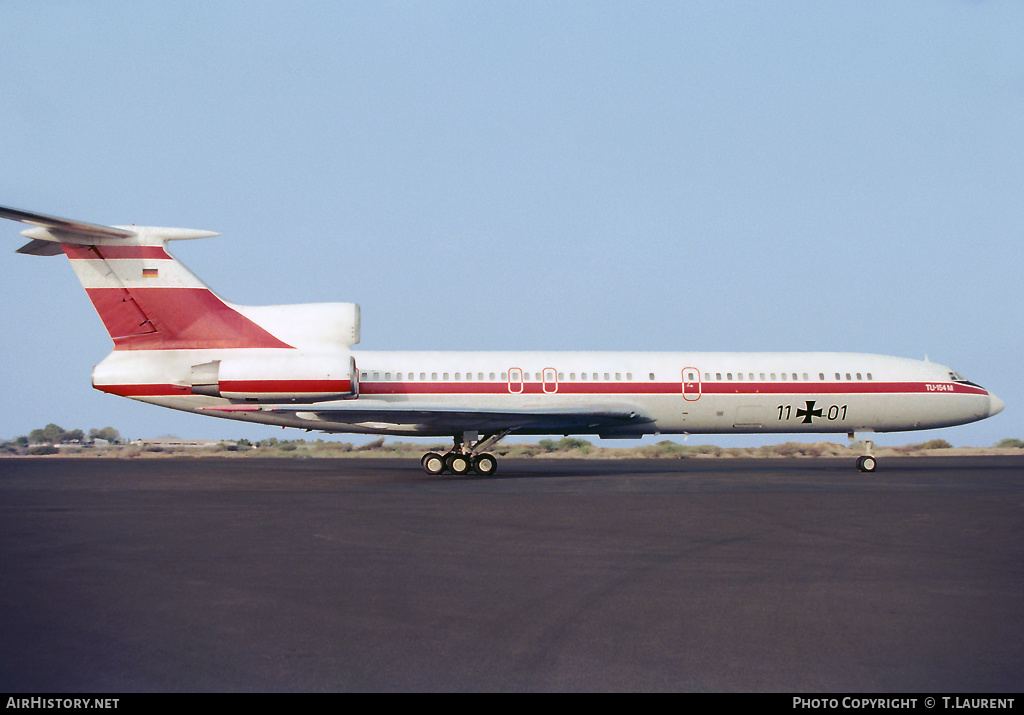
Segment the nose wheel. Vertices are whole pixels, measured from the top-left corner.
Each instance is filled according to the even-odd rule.
[[[868,455],[858,457],[856,464],[858,471],[865,473],[874,472],[876,468],[877,464],[875,457]]]
[[[873,454],[873,442],[869,440],[865,440],[865,450],[867,453],[859,457],[856,462],[856,466],[859,471],[863,473],[870,473],[875,471],[877,466],[877,461]],[[855,439],[855,435],[851,432],[848,436],[852,444]]]

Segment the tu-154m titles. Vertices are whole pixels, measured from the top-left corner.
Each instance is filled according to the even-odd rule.
[[[19,253],[67,256],[113,341],[113,352],[93,368],[93,386],[104,392],[203,415],[335,433],[454,437],[454,446],[446,453],[427,453],[421,463],[429,474],[494,473],[498,461],[487,450],[506,435],[583,434],[604,437],[638,437],[648,434],[740,433],[845,433],[917,430],[966,424],[1001,412],[1002,400],[947,367],[924,361],[857,353],[445,352],[354,351],[360,332],[360,308],[351,302],[251,307],[232,304],[215,293],[166,250],[168,241],[215,236],[209,231],[132,226],[105,226],[1,207],[0,216],[33,226],[21,233],[30,240]],[[856,465],[864,472],[876,469],[869,443]]]

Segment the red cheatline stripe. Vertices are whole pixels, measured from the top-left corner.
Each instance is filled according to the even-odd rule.
[[[98,390],[112,394],[125,397],[150,396],[165,396],[169,395],[178,396],[190,394],[190,388],[167,384],[104,384],[93,386]]]
[[[260,394],[341,394],[350,392],[352,386],[349,380],[327,381],[303,380],[266,381],[221,381],[220,386],[221,392]],[[96,389],[121,396],[141,396],[182,395],[191,394],[191,388],[169,384],[113,384],[111,385],[95,385]]]
[[[768,383],[701,383],[699,394],[706,395],[813,394],[881,394],[924,393],[987,394],[984,389],[952,383],[894,382],[872,382],[854,383],[816,383],[812,382]],[[362,380],[360,384],[360,394],[505,394],[514,390],[514,394],[545,394],[545,384],[538,382],[512,383],[512,390],[506,382],[377,382]],[[559,382],[555,393],[553,384],[547,384],[547,394],[610,394],[681,394],[681,383],[647,382]],[[694,396],[699,392],[688,387],[687,394]]]
[[[76,260],[121,259],[140,259],[173,260],[162,246],[86,246],[66,244],[62,244],[62,248],[69,259]]]
[[[721,390],[722,384],[704,384],[702,394],[724,395],[793,394],[800,395],[833,394],[884,395],[907,394],[963,394],[988,395],[983,388],[949,383],[897,382],[859,384],[831,383],[822,384],[806,383],[775,384],[749,383],[740,389]],[[399,395],[406,394],[439,395],[465,394],[494,395],[509,394],[508,384],[503,382],[451,383],[400,383],[396,382],[376,383],[362,382],[359,387],[362,395]],[[277,380],[273,381],[229,381],[220,383],[224,392],[248,392],[258,394],[289,393],[342,393],[351,391],[351,381]],[[603,395],[644,394],[682,395],[679,383],[560,383],[558,395],[584,394],[598,396]],[[126,384],[122,385],[97,385],[96,389],[123,396],[149,396],[190,394],[189,388],[167,384]],[[543,394],[543,383],[524,383],[524,394]]]
[[[263,394],[280,393],[292,393],[296,394],[309,393],[322,393],[326,394],[351,392],[352,383],[348,380],[221,380],[219,386],[220,392],[255,393]]]
[[[228,405],[226,406],[211,406],[198,408],[201,410],[231,412],[255,412],[260,411],[260,407],[252,405]]]

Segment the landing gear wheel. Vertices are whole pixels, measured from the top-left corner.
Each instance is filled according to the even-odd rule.
[[[497,468],[497,463],[496,458],[489,454],[480,454],[473,458],[473,469],[479,474],[483,476],[488,476],[494,474]]]
[[[452,473],[456,475],[464,475],[470,471],[471,467],[471,463],[469,457],[461,454],[448,454],[444,460],[446,468]]]
[[[421,464],[425,472],[429,475],[434,476],[439,475],[445,471],[445,459],[439,454],[431,452],[424,455],[421,460]]]
[[[858,458],[856,464],[859,471],[867,473],[874,472],[877,465],[876,459],[872,456],[866,455]]]

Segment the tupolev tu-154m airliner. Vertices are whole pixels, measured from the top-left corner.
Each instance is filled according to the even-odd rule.
[[[32,225],[21,234],[31,240],[17,252],[39,256],[66,255],[113,341],[115,349],[93,369],[92,382],[97,390],[165,407],[236,420],[335,433],[452,437],[455,443],[447,453],[427,452],[420,463],[428,474],[494,474],[498,460],[487,451],[506,435],[582,434],[610,438],[635,438],[651,434],[741,433],[847,433],[852,441],[855,434],[940,428],[977,421],[999,413],[1005,404],[996,396],[947,367],[926,361],[857,353],[521,352],[354,351],[360,339],[360,307],[352,302],[245,307],[223,300],[166,249],[169,241],[217,236],[210,231],[136,226],[106,226],[2,207],[0,217]],[[868,440],[856,468],[869,473],[877,466]]]

